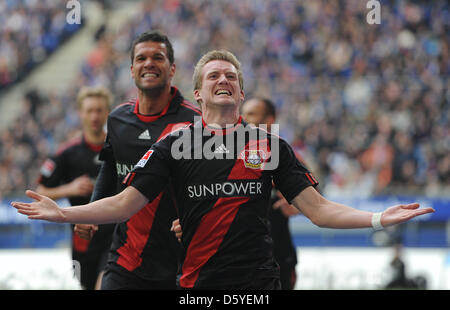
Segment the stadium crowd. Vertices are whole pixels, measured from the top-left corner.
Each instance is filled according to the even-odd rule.
[[[117,33],[104,32],[65,95],[44,94],[32,89],[24,98],[25,111],[10,128],[0,135],[0,194],[9,195],[34,187],[39,167],[48,154],[54,152],[59,144],[77,132],[78,122],[74,106],[76,91],[83,85],[104,85],[113,92],[116,104],[135,96],[130,70],[129,48],[132,40],[140,33],[149,29],[161,29],[173,41],[177,70],[174,84],[191,100],[193,66],[202,54],[211,49],[227,48],[236,54],[242,62],[247,96],[264,95],[273,99],[279,111],[280,134],[302,154],[321,183],[320,187],[325,195],[358,195],[407,194],[448,195],[450,175],[450,138],[449,129],[450,107],[449,6],[446,1],[381,1],[381,24],[370,25],[366,21],[367,10],[365,1],[258,1],[254,0],[222,1],[171,0],[143,2],[138,14]],[[19,44],[19,39],[7,35],[1,29],[2,41]],[[0,4],[0,20],[5,7]],[[0,73],[3,52],[0,47]]]
[[[81,28],[83,24],[70,24],[66,23],[66,7],[57,1],[45,0],[5,0],[0,2],[0,24],[2,25],[0,29],[0,90],[18,81],[28,74],[37,65],[46,60],[48,56],[52,53],[68,38]]]

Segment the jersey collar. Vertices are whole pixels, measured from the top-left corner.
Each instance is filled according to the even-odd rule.
[[[103,143],[99,144],[95,144],[89,143],[86,139],[85,135],[83,133],[82,138],[82,140],[87,147],[91,150],[97,153],[101,151],[103,147]]]
[[[202,116],[202,124],[203,128],[204,128],[210,132],[215,135],[226,135],[236,131],[236,129],[242,126],[243,124],[242,116],[240,116],[237,122],[237,123],[230,127],[226,128],[217,128],[211,127],[207,125]]]
[[[180,101],[178,100],[173,100],[181,96],[178,90],[175,86],[171,86],[171,90],[170,90],[172,95],[168,103],[165,107],[160,113],[153,115],[144,115],[139,113],[139,100],[140,99],[136,98],[136,102],[133,113],[142,121],[145,122],[151,122],[155,121],[168,113],[170,107],[174,105],[175,104],[171,104],[175,101]]]

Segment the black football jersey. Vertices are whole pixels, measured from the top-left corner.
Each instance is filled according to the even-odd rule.
[[[238,124],[225,130],[212,130],[201,121],[173,133],[149,149],[124,181],[125,185],[131,185],[144,194],[150,201],[159,195],[160,190],[169,184],[173,187],[183,232],[182,238],[181,261],[178,283],[181,288],[225,288],[250,282],[254,279],[271,278],[280,276],[278,266],[274,260],[268,220],[273,182],[289,202],[306,187],[318,184],[310,173],[297,159],[292,149],[285,141],[258,128],[250,127],[240,119]]]
[[[117,224],[114,232],[111,250],[108,261],[110,266],[120,272],[121,267],[142,278],[151,281],[166,281],[175,279],[178,264],[179,244],[170,228],[174,219],[178,218],[172,195],[167,187],[160,187],[158,195],[139,212],[123,223]],[[181,93],[173,86],[171,90],[172,97],[169,103],[161,113],[151,116],[141,115],[138,111],[139,101],[135,100],[119,105],[110,113],[107,124],[108,130],[105,145],[100,155],[101,160],[110,160],[115,162],[118,179],[117,192],[122,191],[125,187],[121,182],[146,151],[156,142],[177,128],[193,122],[195,117],[201,114],[199,108],[183,98]]]
[[[82,135],[73,139],[62,145],[58,150],[55,155],[45,160],[40,169],[40,175],[37,182],[47,187],[55,187],[66,184],[83,175],[88,175],[94,184],[102,162],[98,158],[103,145],[93,145],[87,142]],[[107,250],[111,242],[111,236],[113,229],[113,225],[99,225],[99,229],[91,241],[80,238],[77,234],[72,234],[72,245],[73,255],[76,255],[98,256],[100,252]],[[91,195],[83,197],[67,197],[71,205],[80,205],[89,203]],[[79,258],[78,256],[73,257]]]
[[[45,160],[40,169],[40,174],[37,182],[47,187],[55,187],[69,183],[78,177],[83,175],[87,175],[95,181],[99,171],[101,163],[99,160],[99,153],[102,148],[102,145],[94,145],[87,143],[83,136],[79,136],[63,144],[58,150],[55,155]],[[90,196],[84,197],[69,197],[68,199],[71,205],[77,205],[89,203]]]

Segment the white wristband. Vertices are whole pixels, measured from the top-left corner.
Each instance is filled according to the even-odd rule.
[[[383,212],[373,213],[371,223],[374,230],[380,230],[384,229],[383,225],[382,227],[381,220],[382,213]]]

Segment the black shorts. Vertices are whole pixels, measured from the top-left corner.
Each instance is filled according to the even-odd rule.
[[[140,278],[129,272],[124,269],[124,271],[119,271],[110,267],[111,266],[107,265],[102,280],[101,286],[101,290],[177,290],[175,278],[171,281],[150,281]]]
[[[296,266],[291,263],[283,263],[285,264],[280,263],[280,273],[281,289],[284,290],[290,290],[294,289],[296,281]]]

